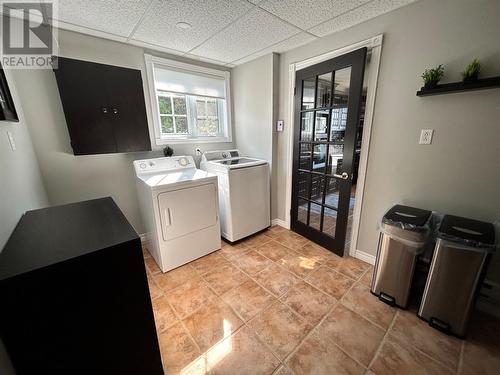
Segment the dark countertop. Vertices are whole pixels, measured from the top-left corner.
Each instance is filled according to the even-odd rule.
[[[108,197],[65,205],[29,211],[22,216],[0,255],[0,280],[5,279],[54,264],[105,248],[138,238],[137,234],[111,197]]]

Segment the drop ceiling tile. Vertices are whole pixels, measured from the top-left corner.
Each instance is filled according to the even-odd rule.
[[[226,29],[216,35],[192,51],[194,54],[217,60],[228,62],[235,61],[288,38],[301,31],[293,26],[280,20],[268,13],[256,7],[255,9],[231,25]]]
[[[300,32],[283,41],[279,42],[274,45],[265,48],[253,54],[232,62],[236,65],[240,65],[246,62],[250,61],[267,54],[274,52],[278,53],[282,53],[295,48],[313,41],[313,40],[317,39],[316,37],[304,32]]]
[[[260,7],[285,20],[303,29],[308,29],[325,21],[348,11],[370,1],[371,0],[269,0],[259,4]]]
[[[100,0],[63,0],[58,2],[58,13],[55,18],[65,23],[125,37],[129,35],[144,13],[152,0],[108,0],[104,1]]]
[[[91,28],[81,26],[70,23],[68,23],[61,21],[55,21],[54,25],[59,29],[62,29],[84,34],[96,37],[120,42],[125,43],[127,42],[127,37],[118,35],[108,32],[98,30]]]
[[[321,37],[350,27],[381,15],[416,1],[418,0],[373,0],[373,1],[333,19],[325,22],[308,30],[309,31],[314,34]]]
[[[265,49],[258,52],[264,52],[264,54],[272,52],[282,53],[303,45],[313,41],[318,38],[314,36],[305,32],[301,32],[291,37]]]
[[[226,63],[221,61],[215,60],[192,54],[188,53],[187,53],[183,55],[184,57],[200,61],[218,65],[226,65]]]
[[[168,54],[177,55],[181,56],[185,54],[185,52],[175,50],[167,48],[154,44],[136,40],[128,40],[129,44],[137,46],[156,51],[160,51]]]
[[[243,0],[188,0],[176,1],[168,0],[154,0],[154,3],[148,11],[144,19],[132,37],[134,39],[160,45],[164,47],[185,52],[189,51],[252,9],[253,5]],[[175,26],[179,22],[187,22],[192,26],[188,29],[180,29]]]
[[[265,54],[256,53],[255,54],[251,54],[240,59],[232,62],[232,64],[236,66],[241,65],[259,58],[260,57],[264,55]]]

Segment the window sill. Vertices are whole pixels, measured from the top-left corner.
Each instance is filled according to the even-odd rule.
[[[167,138],[155,139],[156,145],[178,144],[190,144],[213,143],[231,143],[232,141],[231,137],[215,137],[211,138]]]

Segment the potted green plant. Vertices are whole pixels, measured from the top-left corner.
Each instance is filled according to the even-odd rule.
[[[466,83],[474,82],[478,80],[478,77],[480,72],[481,64],[480,66],[480,62],[477,58],[467,65],[462,73],[463,77],[463,82]]]
[[[434,88],[436,87],[438,82],[440,81],[444,74],[444,67],[440,64],[437,68],[426,69],[422,75],[423,81],[424,79],[424,87],[430,89],[430,88]]]

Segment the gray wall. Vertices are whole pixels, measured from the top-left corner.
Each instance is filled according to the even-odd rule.
[[[11,71],[5,70],[6,75],[20,121],[18,123],[1,121],[0,126],[0,251],[1,251],[21,216],[26,211],[47,206],[48,202],[40,171],[33,147],[31,138],[27,128],[22,106],[18,96],[15,83],[13,81]],[[7,131],[11,132],[15,140],[16,150],[12,151],[7,135]]]
[[[424,68],[444,64],[446,71],[444,81],[456,81],[461,79],[460,72],[467,63],[477,56],[483,63],[483,76],[500,76],[500,2],[496,0],[422,0],[392,12],[283,54],[280,67],[280,117],[286,120],[285,131],[278,139],[278,196],[283,197],[278,203],[278,218],[285,219],[285,182],[286,148],[290,120],[288,116],[288,67],[290,63],[300,61],[383,33],[384,37],[365,190],[359,235],[358,249],[374,255],[377,243],[377,222],[386,209],[397,201],[438,211],[491,221],[500,219],[500,90],[496,89],[421,98],[414,95],[422,84],[420,76]],[[433,144],[429,146],[417,145],[421,128],[435,129]],[[500,281],[500,272],[496,272],[496,279]]]
[[[74,157],[70,146],[68,133],[55,78],[52,71],[33,70],[29,71],[15,71],[14,77],[25,111],[26,118],[40,165],[49,200],[52,205],[62,204],[105,196],[112,196],[137,231],[143,234],[143,227],[136,195],[135,178],[132,164],[133,160],[148,157],[162,157],[161,147],[156,147],[156,152],[146,153],[112,154]],[[146,89],[146,81],[144,57],[145,52],[168,58],[172,58],[183,61],[190,61],[176,56],[172,56],[145,50],[141,48],[71,32],[59,30],[60,56],[138,69],[142,70],[150,129],[150,133],[154,134],[152,127],[152,117],[148,93]],[[188,154],[195,155],[195,148],[199,146],[203,150],[233,148],[233,143],[173,145],[175,155]],[[212,65],[196,62],[195,64],[213,67]]]
[[[242,154],[268,160],[272,160],[272,133],[273,129],[272,124],[273,102],[272,92],[273,78],[273,54],[269,54],[245,64],[238,66],[233,69],[233,100],[235,129],[234,134],[234,139]]]
[[[278,54],[269,54],[239,66],[233,69],[233,78],[234,140],[242,155],[264,159],[269,161],[271,169],[271,175],[275,177],[274,158],[276,154],[276,134],[274,124],[277,114],[278,82],[279,84],[277,71],[279,58]],[[271,218],[276,217],[277,201],[273,195]],[[273,185],[276,178],[272,178]]]

